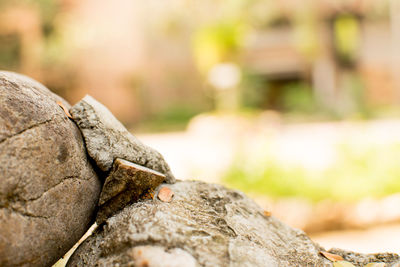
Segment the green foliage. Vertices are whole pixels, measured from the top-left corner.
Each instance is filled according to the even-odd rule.
[[[395,144],[383,146],[360,146],[344,144],[338,147],[338,156],[336,161],[323,171],[308,170],[303,167],[280,163],[270,156],[254,159],[238,157],[225,175],[224,180],[229,185],[247,192],[267,195],[273,197],[300,197],[315,201],[330,199],[346,201],[352,201],[367,197],[380,197],[400,191],[400,165],[398,161],[400,157],[400,144]]]
[[[5,7],[14,6],[19,6],[23,5],[27,6],[31,6],[38,9],[40,13],[41,18],[44,23],[51,23],[51,21],[54,17],[57,11],[58,11],[59,5],[58,1],[50,0],[1,0],[0,3],[0,9]]]
[[[176,104],[178,105],[173,105],[161,112],[150,116],[144,120],[135,127],[135,131],[153,132],[156,131],[165,131],[184,130],[189,122],[191,118],[202,112],[194,107],[182,104]]]
[[[231,60],[237,55],[242,44],[244,33],[244,26],[241,22],[235,21],[229,21],[228,20],[201,27],[195,34],[193,40],[193,50],[195,59],[200,70],[204,72],[208,71],[215,64]]]
[[[240,97],[241,103],[240,103],[243,108],[261,108],[264,101],[265,91],[267,91],[269,85],[266,80],[266,79],[257,75],[252,75],[249,71],[244,70],[240,87]]]
[[[339,17],[334,21],[334,32],[335,38],[334,40],[336,49],[339,56],[344,63],[349,63],[355,60],[356,55],[359,48],[360,37],[360,33],[359,24],[356,17],[348,15],[343,15]]]
[[[9,69],[13,70],[18,68],[20,56],[20,44],[18,36],[16,34],[14,35],[10,35],[0,36],[0,68],[5,69]]]
[[[283,99],[283,105],[285,110],[290,111],[295,111],[307,113],[315,112],[317,108],[313,94],[310,86],[303,82],[298,82],[296,83],[291,83],[285,86],[284,90]]]
[[[372,111],[366,102],[365,93],[365,88],[361,77],[357,73],[351,72],[346,74],[343,80],[343,90],[349,97],[352,102],[353,106],[353,114],[354,112],[358,113],[358,116],[366,119],[372,117]]]
[[[318,17],[310,6],[305,6],[305,8],[300,10],[295,14],[294,19],[294,34],[295,42],[296,46],[303,55],[308,60],[312,61],[316,59],[320,55],[321,51],[321,42],[318,38],[318,36],[316,33],[318,30]]]
[[[283,112],[292,112],[308,114],[323,110],[317,106],[312,89],[306,82],[288,82],[279,89],[279,106]],[[243,108],[272,108],[267,105],[272,87],[266,78],[248,73],[244,73],[241,85],[241,103]]]

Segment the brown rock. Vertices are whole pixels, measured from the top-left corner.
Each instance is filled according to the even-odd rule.
[[[57,261],[82,235],[90,226],[100,190],[100,183],[88,160],[80,131],[56,102],[60,101],[65,107],[70,107],[67,102],[54,94],[42,85],[24,76],[7,72],[0,72],[0,266],[48,266]]]
[[[136,201],[147,192],[151,192],[165,180],[165,175],[153,170],[147,168],[122,159],[116,159],[114,162],[113,167],[109,175],[106,179],[99,200],[99,211],[97,215],[96,221],[99,225],[106,219],[116,213],[127,205]]]

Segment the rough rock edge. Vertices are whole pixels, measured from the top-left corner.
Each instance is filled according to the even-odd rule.
[[[399,267],[400,265],[400,256],[396,254],[392,253],[380,253],[368,254],[358,253],[337,248],[333,248],[328,251],[329,252],[338,255],[342,256],[345,260],[350,262],[357,266],[363,267],[369,263],[383,262],[388,264],[388,266],[386,267]]]
[[[106,107],[87,94],[80,102],[73,106],[70,110],[71,115],[83,134],[86,144],[87,150],[90,156],[96,163],[101,170],[107,172],[111,169],[113,163],[116,158],[121,158],[157,171],[166,175],[166,183],[174,183],[175,179],[168,165],[161,154],[157,151],[145,145],[129,132],[125,128]]]
[[[125,160],[117,158],[114,162],[113,167],[103,186],[98,204],[99,208],[96,219],[96,223],[99,225],[104,222],[104,221],[129,204],[137,201],[141,198],[146,197],[143,195],[153,192],[165,179],[165,175],[158,172]]]

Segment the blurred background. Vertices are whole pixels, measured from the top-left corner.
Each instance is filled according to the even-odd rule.
[[[361,252],[400,251],[400,142],[400,0],[171,0],[167,1],[147,0],[0,0],[0,68],[25,74],[38,80],[73,104],[88,93],[105,104],[131,131],[147,144],[159,150],[165,157],[178,177],[184,179],[197,179],[222,184],[245,191],[267,210],[290,225],[303,229],[324,246],[346,248]]]

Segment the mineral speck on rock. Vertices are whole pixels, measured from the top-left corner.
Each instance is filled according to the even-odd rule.
[[[86,96],[79,102],[70,109],[70,113],[82,132],[84,137],[89,155],[93,158],[102,171],[108,171],[111,169],[113,162],[116,158],[121,158],[157,171],[166,175],[166,183],[174,183],[175,179],[168,165],[161,154],[155,150],[145,145],[129,132],[113,115],[106,107],[90,96]]]
[[[66,107],[70,107],[67,102],[51,92],[41,84],[24,76],[8,72],[0,72],[0,266],[49,266],[54,263],[71,248],[88,229],[92,221],[101,186],[100,181],[89,163],[81,134],[77,126],[67,116],[57,103],[61,103]]]
[[[116,159],[113,165],[113,167],[103,186],[98,205],[100,206],[97,216],[96,221],[99,225],[106,219],[114,214],[126,206],[138,200],[141,196],[147,192],[151,192],[165,180],[165,175],[147,168],[122,159]]]
[[[165,202],[169,202],[171,201],[174,194],[173,191],[168,188],[169,187],[163,186],[159,191],[157,196],[161,201]]]

